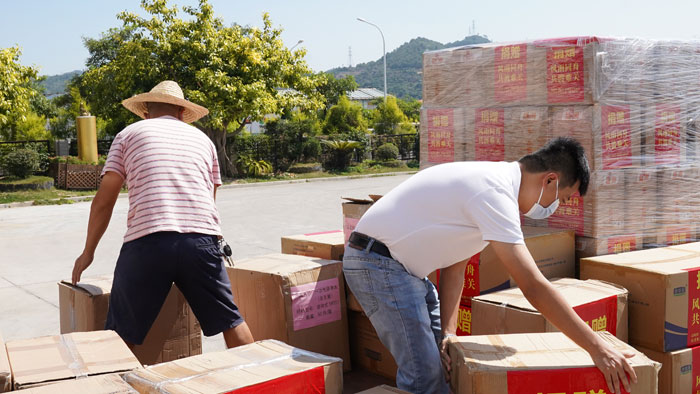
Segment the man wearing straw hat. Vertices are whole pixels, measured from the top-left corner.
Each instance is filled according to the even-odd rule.
[[[223,332],[226,345],[232,347],[252,342],[253,338],[234,302],[218,241],[221,234],[219,215],[215,203],[216,190],[221,183],[215,146],[203,132],[188,124],[208,115],[208,109],[186,100],[177,82],[163,81],[147,93],[137,95],[123,101],[124,107],[144,119],[125,128],[114,139],[103,171],[100,187],[92,203],[85,246],[81,255],[76,259],[72,275],[73,285],[79,281],[82,273],[93,261],[95,250],[109,223],[114,205],[124,182],[128,185],[129,206],[126,234],[115,269],[106,327],[115,331],[131,346],[142,343],[174,282],[181,290],[199,321],[206,337]]]

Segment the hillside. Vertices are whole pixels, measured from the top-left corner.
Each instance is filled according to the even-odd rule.
[[[459,46],[491,42],[485,37],[476,35],[466,37],[462,40],[444,44],[421,37],[413,39],[387,54],[387,77],[388,93],[401,98],[406,98],[410,97],[418,99],[422,98],[422,54],[427,51]],[[377,61],[359,64],[354,67],[344,67],[327,70],[337,77],[343,77],[347,75],[353,75],[360,87],[372,87],[383,91],[383,60],[381,56]]]
[[[49,76],[43,81],[42,80],[41,84],[45,89],[44,96],[51,97],[57,95],[64,94],[67,85],[74,76],[82,73],[82,71],[76,70],[66,73],[57,75]]]

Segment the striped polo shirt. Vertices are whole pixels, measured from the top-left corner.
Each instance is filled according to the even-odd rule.
[[[214,197],[215,185],[221,185],[218,161],[214,144],[202,131],[171,116],[165,116],[134,123],[118,133],[111,146],[102,174],[111,171],[120,175],[126,182],[128,188],[129,208],[124,243],[156,232],[167,231],[221,235],[220,220]]]

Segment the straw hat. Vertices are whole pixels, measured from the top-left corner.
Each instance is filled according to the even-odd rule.
[[[147,111],[146,103],[151,102],[167,103],[179,106],[184,108],[183,121],[187,123],[191,123],[205,116],[209,113],[208,109],[185,99],[182,90],[176,82],[167,80],[161,82],[157,85],[149,92],[136,95],[122,101],[123,106],[135,114],[144,119]]]

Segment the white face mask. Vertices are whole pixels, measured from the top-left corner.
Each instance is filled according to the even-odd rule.
[[[544,189],[544,184],[542,187],[540,195],[537,202],[532,207],[528,212],[524,214],[527,217],[534,219],[544,219],[552,215],[557,209],[559,205],[558,192],[558,177],[557,182],[556,196],[554,201],[546,208],[539,204],[542,197]]]

